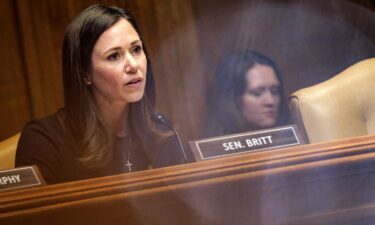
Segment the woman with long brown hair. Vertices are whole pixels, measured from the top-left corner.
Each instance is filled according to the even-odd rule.
[[[54,114],[42,119],[32,121],[25,126],[20,139],[16,155],[16,166],[30,165],[34,164],[38,166],[42,174],[48,183],[62,182],[135,171],[156,167],[172,165],[184,162],[182,153],[177,150],[175,137],[169,132],[162,131],[151,119],[155,98],[155,90],[151,64],[134,18],[124,9],[99,5],[93,5],[81,12],[66,29],[62,49],[62,73],[64,85],[64,107]]]

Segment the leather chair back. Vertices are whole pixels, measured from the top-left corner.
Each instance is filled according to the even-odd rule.
[[[20,133],[17,134],[1,142],[0,143],[0,170],[6,169],[10,169],[15,167],[15,158],[17,146],[20,135]]]
[[[339,74],[328,80],[319,84],[299,90],[290,96],[290,106],[293,119],[300,131],[307,137],[307,141],[311,143],[371,134],[375,133],[375,58],[371,58],[357,63],[351,66]]]

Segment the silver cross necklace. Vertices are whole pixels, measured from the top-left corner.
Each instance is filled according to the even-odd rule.
[[[132,171],[132,167],[133,163],[132,164],[130,160],[131,154],[131,148],[132,140],[131,133],[129,130],[129,147],[127,161],[125,165],[127,168],[128,166],[128,171],[130,172]]]

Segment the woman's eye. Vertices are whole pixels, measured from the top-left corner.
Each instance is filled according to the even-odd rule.
[[[120,58],[120,54],[118,52],[114,52],[116,53],[113,53],[107,57],[108,60],[113,61],[114,61]]]
[[[135,55],[138,55],[142,53],[142,46],[138,45],[136,46],[135,46],[131,49],[131,53]]]
[[[248,91],[248,94],[252,95],[256,97],[260,97],[262,95],[263,91],[257,90],[250,90],[252,91]]]
[[[277,86],[272,87],[270,88],[270,92],[274,95],[279,95],[280,91],[279,87]]]
[[[253,92],[252,94],[257,97],[260,97],[262,94],[262,92]]]

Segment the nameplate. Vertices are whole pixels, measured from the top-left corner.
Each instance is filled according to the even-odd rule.
[[[45,183],[40,174],[36,166],[29,166],[25,167],[21,167],[7,170],[4,170],[0,171],[0,191],[5,191],[23,188],[26,188],[35,186],[44,185]]]
[[[289,126],[277,127],[275,128],[243,133],[210,138],[198,140],[190,141],[189,144],[196,160],[202,160],[215,158],[255,151],[265,150],[286,147],[302,144],[302,140],[294,124]]]

